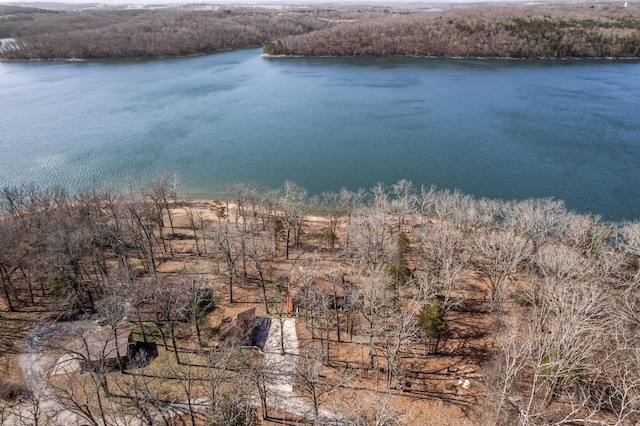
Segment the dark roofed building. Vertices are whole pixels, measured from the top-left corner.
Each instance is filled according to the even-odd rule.
[[[81,367],[83,371],[94,371],[103,366],[114,368],[121,364],[127,363],[130,359],[132,347],[134,343],[132,332],[129,328],[114,331],[110,330],[95,332],[88,335],[85,340],[85,347],[81,349],[84,359],[81,363]]]
[[[252,345],[252,334],[258,317],[255,316],[256,307],[251,308],[237,314],[236,318],[232,320],[228,319],[224,321],[221,330],[221,339],[230,342],[234,342],[241,345]]]
[[[255,314],[256,308],[254,307],[238,314],[236,320],[236,326],[239,328],[243,341],[249,342],[254,325],[255,319]]]

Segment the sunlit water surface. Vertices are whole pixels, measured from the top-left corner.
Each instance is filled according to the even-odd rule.
[[[379,182],[391,183],[407,178],[418,186],[431,184],[483,197],[510,199],[553,197],[563,199],[571,209],[599,214],[610,220],[640,219],[640,63],[604,61],[500,61],[416,59],[320,58],[262,59],[259,50],[247,50],[194,58],[131,62],[45,62],[0,63],[0,186],[34,182],[40,185],[61,184],[74,188],[100,183],[123,187],[126,170],[134,170],[139,179],[151,177],[158,168],[180,176],[182,195],[216,196],[231,182],[255,182],[272,189],[289,178],[316,194],[325,190],[368,188]]]

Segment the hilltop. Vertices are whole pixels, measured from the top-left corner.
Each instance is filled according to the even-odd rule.
[[[418,8],[419,4],[403,4],[365,6],[351,5],[243,5],[223,6],[211,5],[158,7],[154,5],[120,9],[115,6],[54,10],[0,6],[0,38],[13,38],[16,42],[5,45],[0,51],[0,58],[6,60],[51,59],[85,59],[158,58],[206,54],[235,49],[263,47],[266,54],[273,56],[375,56],[505,58],[636,58],[640,56],[640,5],[614,3],[538,5],[466,4],[462,7],[443,7],[429,3]]]

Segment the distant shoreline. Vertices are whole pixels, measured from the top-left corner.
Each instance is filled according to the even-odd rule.
[[[492,60],[503,61],[603,61],[640,61],[640,57],[563,57],[559,58],[537,57],[524,58],[502,57],[468,57],[460,56],[456,57],[438,56],[356,56],[320,55],[316,56],[306,55],[276,55],[261,53],[259,56],[265,59],[278,59],[297,58],[320,59],[324,58],[329,59],[351,58],[356,59],[360,58],[411,59],[440,59],[463,60],[475,60],[488,61]],[[0,56],[0,63],[59,62],[67,62],[71,63],[78,62],[101,62],[154,61],[159,61],[171,59],[180,59],[195,58],[203,56],[221,54],[239,50],[252,49],[260,49],[258,48],[240,48],[210,53],[200,53],[178,56],[156,57],[135,57],[119,58],[121,57],[95,59],[69,58],[31,59],[5,59]]]
[[[276,55],[263,53],[260,56],[265,59],[303,58],[325,58],[329,59],[348,58],[377,58],[400,59],[440,59],[463,60],[478,60],[519,61],[606,61],[640,61],[640,57],[562,57],[558,58],[538,57],[517,58],[511,57],[471,57],[459,56],[455,57],[441,56],[377,56],[373,55],[369,56],[363,55],[356,56],[338,55],[324,55],[320,56],[304,55],[288,55],[280,54]]]
[[[255,5],[237,5],[216,9],[185,6],[172,8],[109,9],[57,11],[0,5],[0,38],[17,38],[13,48],[0,50],[0,61],[48,60],[65,61],[122,61],[185,58],[242,49],[262,47],[264,58],[297,57],[374,57],[472,59],[574,59],[631,60],[640,58],[640,4],[619,2],[535,4],[521,2],[435,3],[376,3],[369,6],[355,7],[351,4],[329,5],[315,9],[305,6],[284,5],[280,8]],[[446,5],[446,9],[424,10],[425,5],[433,6]]]

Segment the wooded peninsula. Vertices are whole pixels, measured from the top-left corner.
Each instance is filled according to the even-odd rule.
[[[41,189],[29,184],[0,190],[0,364],[5,372],[0,380],[0,420],[7,425],[137,424],[144,425],[426,425],[637,424],[640,420],[640,223],[603,223],[597,216],[572,213],[559,200],[496,201],[428,187],[416,188],[407,180],[366,190],[329,192],[314,196],[291,181],[272,191],[245,184],[229,185],[223,200],[181,200],[178,180],[159,173],[149,181],[129,181],[126,189],[90,188],[72,193],[61,187]]]
[[[158,58],[206,54],[234,49],[262,47],[266,55],[305,56],[378,56],[403,57],[519,58],[640,58],[640,4],[630,2],[559,5],[476,5],[433,11],[424,11],[413,8],[361,6],[251,7],[187,6],[180,8],[136,9],[115,10],[109,9],[68,10],[60,11],[0,5],[0,38],[15,39],[0,46],[0,60]]]

